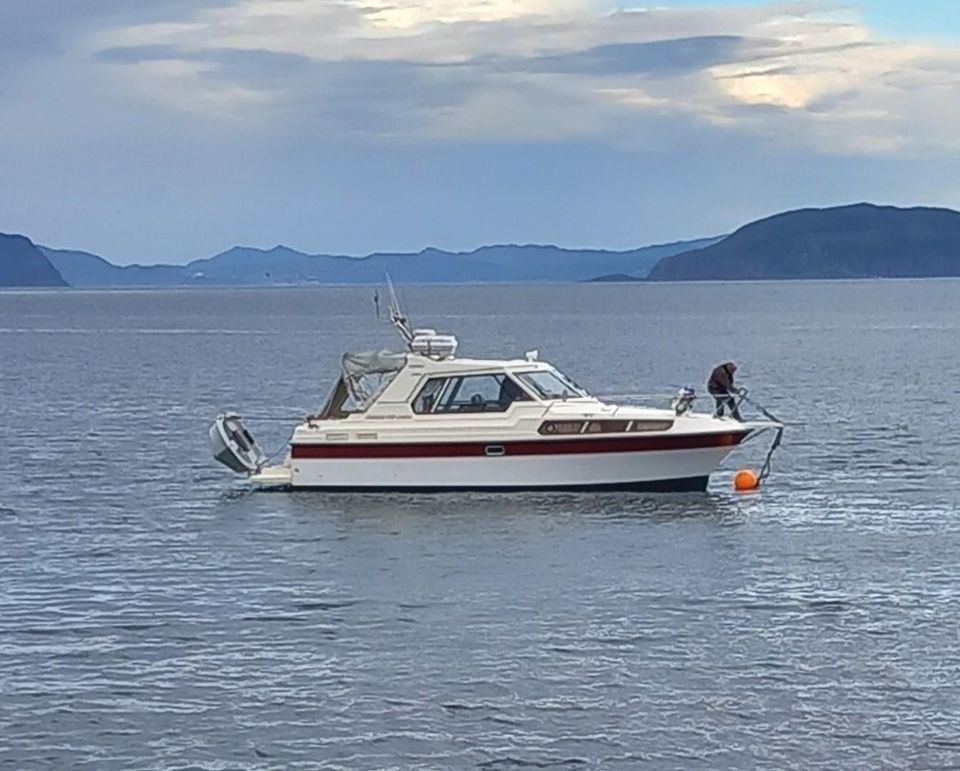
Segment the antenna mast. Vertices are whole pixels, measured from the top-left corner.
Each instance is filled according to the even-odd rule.
[[[390,304],[389,309],[391,322],[402,336],[408,345],[413,341],[414,337],[413,330],[408,319],[403,313],[398,298],[391,280],[389,274],[385,274],[390,297]]]

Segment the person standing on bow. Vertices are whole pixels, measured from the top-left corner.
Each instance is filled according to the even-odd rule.
[[[736,420],[741,421],[743,420],[739,412],[736,399],[737,390],[734,383],[734,375],[737,370],[736,364],[732,362],[726,362],[716,367],[711,373],[708,383],[708,392],[714,397],[716,404],[715,416],[722,418],[725,414],[725,409],[729,408],[731,416]]]

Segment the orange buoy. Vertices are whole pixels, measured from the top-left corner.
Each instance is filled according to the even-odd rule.
[[[754,471],[750,469],[742,469],[735,474],[734,479],[734,489],[740,492],[756,491],[760,486],[760,479],[758,474]]]

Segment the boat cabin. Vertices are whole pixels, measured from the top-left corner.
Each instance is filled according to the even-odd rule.
[[[502,413],[518,402],[547,403],[557,401],[591,399],[584,389],[547,363],[538,361],[536,352],[530,352],[524,360],[479,360],[455,358],[456,338],[418,331],[409,353],[374,352],[344,354],[341,364],[341,374],[322,411],[309,421],[344,419],[357,414],[375,415],[385,410],[391,414],[404,412],[407,417],[461,413]]]

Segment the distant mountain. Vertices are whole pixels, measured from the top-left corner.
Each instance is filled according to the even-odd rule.
[[[711,246],[666,257],[650,272],[649,281],[713,280],[894,278],[960,276],[960,211],[932,208],[900,208],[867,204],[791,211],[749,224]]]
[[[0,287],[60,287],[68,285],[63,277],[50,262],[41,250],[29,239],[20,235],[0,234]]]
[[[620,273],[642,279],[662,257],[714,243],[715,238],[652,246],[626,251],[574,249],[535,245],[508,245],[486,246],[470,252],[449,252],[430,248],[417,253],[379,253],[360,258],[332,255],[310,255],[282,246],[267,250],[244,247],[236,247],[210,258],[196,260],[186,265],[116,266],[90,253],[44,248],[44,253],[74,287],[141,286],[322,284],[361,284],[382,282],[386,272],[399,283],[536,282],[572,282],[586,280],[605,274]]]
[[[72,287],[115,287],[156,286],[176,286],[188,283],[188,277],[183,266],[142,266],[138,265],[116,266],[99,256],[86,252],[38,247]]]
[[[620,273],[608,274],[588,279],[588,283],[627,283],[643,281],[643,277],[634,276]]]

